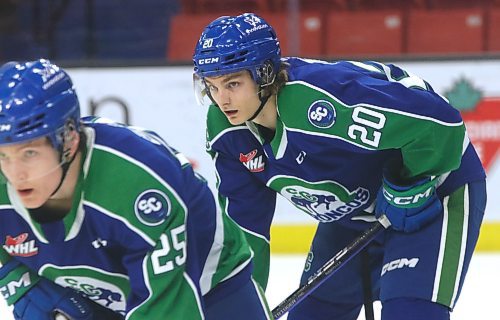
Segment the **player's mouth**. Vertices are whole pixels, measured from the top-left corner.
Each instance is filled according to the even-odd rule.
[[[228,110],[224,111],[224,112],[227,117],[232,117],[236,115],[238,111],[236,110]]]
[[[17,191],[20,197],[27,197],[31,195],[33,193],[34,189],[32,188],[27,188],[25,189],[17,189]]]

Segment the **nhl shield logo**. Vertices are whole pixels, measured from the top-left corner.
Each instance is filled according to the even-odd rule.
[[[311,124],[316,127],[324,129],[331,127],[335,123],[336,117],[336,112],[334,107],[329,101],[323,100],[317,100],[312,103],[308,110],[308,119]]]
[[[146,190],[140,194],[137,198],[135,202],[134,209],[136,215],[139,220],[143,223],[150,226],[155,226],[159,225],[164,222],[169,215],[171,210],[171,205],[170,201],[166,195],[162,192],[158,190]]]

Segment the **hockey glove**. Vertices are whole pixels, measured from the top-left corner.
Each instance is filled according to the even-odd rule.
[[[17,301],[39,281],[39,277],[25,266],[16,260],[11,259],[0,268],[0,290],[8,305],[12,305]]]
[[[9,304],[14,304],[14,308],[13,313],[16,320],[54,320],[57,314],[61,314],[70,320],[90,320],[107,319],[105,320],[123,319],[122,316],[114,312],[87,299],[72,289],[63,287],[56,284],[29,271],[28,268],[17,261],[12,259],[0,269],[0,284],[4,289],[2,293]]]
[[[46,279],[40,278],[37,284],[33,287],[14,304],[14,316],[16,320],[40,319],[41,320],[53,320],[58,313],[63,314],[67,319],[74,320],[89,320],[93,319],[93,311],[89,303],[85,298],[72,289],[62,287]]]
[[[442,206],[441,202],[437,196],[435,188],[436,181],[429,178],[423,179],[416,182],[411,185],[402,186],[391,183],[388,179],[384,178],[382,186],[377,195],[375,212],[378,219],[384,214],[390,222],[393,229],[410,233],[420,229],[438,216],[442,210]]]

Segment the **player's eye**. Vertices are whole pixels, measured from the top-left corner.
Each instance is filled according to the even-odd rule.
[[[227,84],[227,88],[232,89],[236,88],[241,84],[237,81],[232,81]]]
[[[26,149],[28,150],[24,150],[23,155],[23,157],[28,159],[36,157],[39,153],[38,151],[31,149]]]
[[[214,86],[210,84],[207,84],[207,86],[208,90],[212,93],[216,93],[218,91],[217,87]]]

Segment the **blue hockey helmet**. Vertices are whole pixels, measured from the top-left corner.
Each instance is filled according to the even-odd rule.
[[[195,74],[201,78],[218,76],[243,70],[249,70],[254,80],[260,85],[267,85],[273,82],[280,65],[281,52],[279,42],[273,28],[262,18],[252,13],[246,13],[236,16],[223,16],[211,22],[204,30],[196,46],[193,58]]]
[[[41,59],[35,61],[22,63],[14,62],[7,63],[0,67],[0,145],[24,142],[46,136],[57,150],[62,151],[64,140],[64,136],[69,125],[72,129],[79,130],[80,116],[80,109],[78,99],[69,75],[63,70],[49,61]]]

